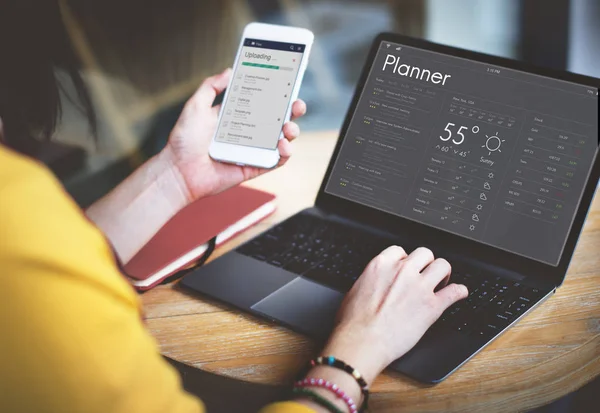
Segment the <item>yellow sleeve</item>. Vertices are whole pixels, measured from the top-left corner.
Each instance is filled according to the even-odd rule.
[[[64,193],[59,183],[42,167],[5,149],[0,147],[0,412],[84,412],[88,413],[181,412],[203,412],[203,404],[182,390],[177,372],[162,359],[156,344],[143,325],[139,301],[135,293],[117,269],[111,250],[100,232],[90,224],[74,202]]]
[[[306,406],[293,402],[279,402],[281,403],[276,403],[268,406],[262,409],[259,413],[315,413],[314,410]]]

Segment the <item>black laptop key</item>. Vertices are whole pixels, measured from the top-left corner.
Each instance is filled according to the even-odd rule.
[[[448,315],[452,317],[459,313],[459,312],[461,309],[461,302],[455,304],[448,309]]]
[[[506,310],[501,313],[501,314],[511,321],[511,322],[514,321],[515,318],[516,320],[517,314],[514,314],[516,313],[508,310]]]
[[[308,258],[298,258],[300,259],[295,259],[289,262],[284,268],[289,271],[298,274],[302,274],[310,269],[315,264]]]
[[[340,270],[327,271],[323,269],[319,269],[315,267],[303,274],[303,276],[319,283],[327,286],[337,290],[347,290],[351,285],[349,281],[344,277]]]
[[[500,325],[500,326],[505,327],[510,323],[511,319],[504,314],[496,314],[496,318],[493,320]]]
[[[322,282],[325,283],[327,279],[331,277],[333,273],[329,271],[321,265],[319,265],[310,269],[306,272],[303,274],[308,278],[310,278],[318,282]]]
[[[338,270],[340,275],[344,278],[353,283],[359,278],[363,271],[364,267],[353,263],[350,263],[344,266],[343,266]]]
[[[276,255],[280,255],[290,248],[285,243],[273,240],[270,236],[270,234],[266,234],[245,244],[238,249],[238,251],[245,255],[254,257],[261,260],[270,259]],[[267,258],[260,258],[265,257]]]
[[[271,259],[267,262],[271,265],[278,267],[282,267],[284,264],[283,260],[279,257],[277,257],[272,259]]]
[[[282,240],[283,236],[283,234],[279,231],[274,231],[266,234],[265,235],[265,240],[270,241],[279,242]]]
[[[476,331],[478,332],[474,335],[478,335],[486,339],[492,338],[498,334],[502,331],[502,328],[501,328],[496,325],[492,323],[486,323],[488,324],[484,324]]]
[[[454,329],[459,332],[466,333],[468,333],[472,328],[472,324],[470,320],[466,321],[460,321],[454,324]]]
[[[518,300],[515,302],[515,306],[514,310],[518,313],[522,314],[522,313],[526,312],[527,308],[529,307],[529,303],[526,303]]]
[[[507,300],[504,297],[500,296],[496,296],[492,302],[492,303],[497,310],[499,310],[503,308],[507,304]]]
[[[296,259],[298,258],[294,252],[289,250],[279,256],[279,259],[284,265],[291,261],[291,260]]]
[[[239,252],[245,255],[251,256],[259,253],[261,246],[260,248],[260,243],[254,242],[253,241],[245,244],[238,248]]]
[[[353,269],[354,270],[349,270],[349,274],[348,272],[349,278],[350,278],[354,281],[357,281],[360,276],[362,275],[362,271],[361,270]]]
[[[335,257],[328,260],[325,260],[319,264],[319,267],[324,269],[329,272],[332,273],[338,270],[342,265],[342,260],[338,258],[337,260]]]

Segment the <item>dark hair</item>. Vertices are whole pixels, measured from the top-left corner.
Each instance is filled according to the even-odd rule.
[[[35,149],[37,142],[51,138],[61,117],[61,93],[63,89],[57,77],[56,69],[61,69],[70,77],[77,93],[78,106],[88,119],[92,133],[96,132],[96,120],[89,93],[79,72],[79,61],[73,49],[62,19],[58,0],[0,0],[0,115],[4,129],[4,143],[18,151],[31,154]]]

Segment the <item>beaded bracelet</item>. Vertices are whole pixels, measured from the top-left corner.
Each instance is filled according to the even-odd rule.
[[[338,398],[342,399],[348,408],[350,413],[358,413],[356,405],[352,398],[350,397],[341,389],[335,384],[325,380],[321,379],[309,378],[304,378],[306,379],[296,382],[295,387],[303,388],[304,387],[318,387],[323,388],[333,393]]]
[[[366,410],[368,405],[369,393],[368,385],[358,370],[357,370],[341,360],[337,359],[331,355],[327,357],[318,357],[310,361],[310,365],[313,367],[321,365],[322,366],[328,366],[339,369],[351,375],[357,382],[361,389],[364,398],[362,406],[360,410],[362,412]]]
[[[306,388],[296,387],[292,391],[293,393],[310,399],[316,403],[330,411],[332,413],[344,413],[339,409],[331,402],[324,397],[320,395],[315,392]]]

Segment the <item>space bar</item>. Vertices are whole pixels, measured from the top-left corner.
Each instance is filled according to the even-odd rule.
[[[336,274],[333,274],[318,268],[315,268],[302,275],[305,277],[324,285],[332,288],[339,291],[343,292],[347,292],[352,285],[351,280],[349,280]]]

